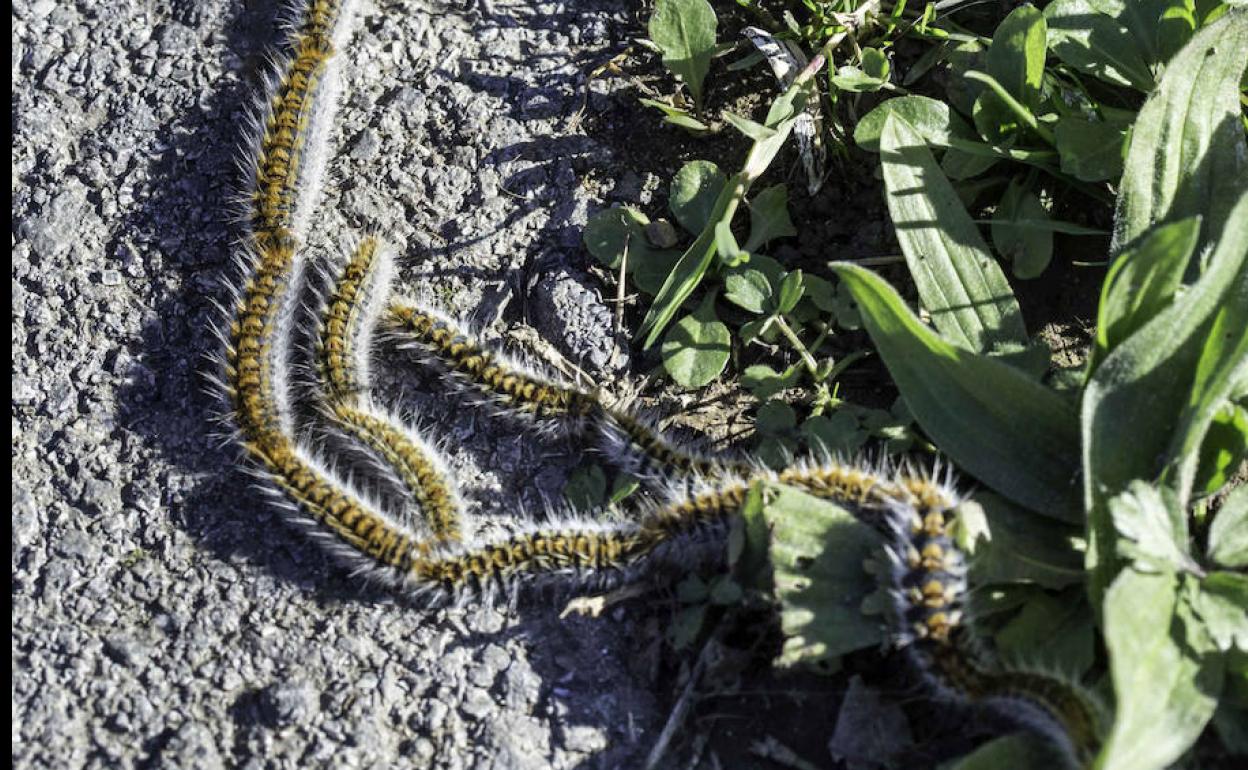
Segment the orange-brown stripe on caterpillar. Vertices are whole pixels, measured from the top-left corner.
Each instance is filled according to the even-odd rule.
[[[298,183],[313,113],[318,108],[316,96],[328,62],[335,53],[330,38],[322,29],[322,25],[309,23],[307,32],[297,34],[294,39],[295,50],[272,98],[256,158],[256,170],[253,197],[252,227],[256,241],[263,243],[279,228],[292,229],[295,206],[300,194]]]
[[[436,541],[458,541],[462,538],[461,509],[458,494],[437,457],[436,452],[395,422],[393,418],[347,398],[327,404],[327,410],[340,430],[360,442],[376,455],[409,493]]]
[[[323,400],[322,412],[342,433],[363,445],[412,499],[437,540],[458,540],[462,536],[458,495],[444,469],[438,453],[396,417],[368,403],[365,395],[371,387],[369,362],[378,310],[386,301],[391,277],[391,261],[374,236],[363,237],[333,282],[319,316],[319,333],[317,339],[317,368]]]
[[[748,463],[728,458],[718,459],[689,450],[625,407],[607,404],[598,392],[583,390],[547,375],[532,372],[483,345],[449,319],[436,312],[406,301],[391,303],[386,320],[394,336],[406,347],[416,346],[430,353],[436,361],[472,384],[478,390],[491,396],[502,409],[533,417],[563,420],[573,429],[596,428],[598,447],[612,462],[639,476],[658,475],[696,475],[714,477],[746,472],[750,467]]]
[[[229,330],[226,358],[226,383],[233,405],[233,415],[242,445],[267,478],[347,550],[363,555],[373,564],[399,567],[429,548],[395,525],[351,489],[332,477],[295,444],[289,387],[290,369],[288,350],[301,264],[296,213],[297,200],[309,201],[315,190],[298,190],[300,182],[310,184],[302,168],[315,112],[324,122],[332,110],[332,94],[320,84],[334,51],[332,35],[345,32],[347,20],[339,17],[340,3],[315,1],[304,8],[304,20],[292,36],[292,53],[276,85],[256,155],[249,239],[251,272],[244,283]]]
[[[320,332],[317,339],[316,362],[320,384],[329,399],[355,398],[368,391],[372,333],[376,320],[376,306],[384,300],[390,279],[389,260],[375,237],[368,236],[361,239],[334,282],[320,313]]]
[[[649,421],[623,406],[602,404],[593,414],[598,428],[598,447],[613,464],[640,478],[696,475],[705,478],[716,478],[749,474],[754,468],[749,462],[729,456],[698,452],[674,440]]]
[[[408,302],[393,302],[387,310],[385,320],[394,335],[409,347],[415,346],[428,352],[443,366],[472,384],[478,391],[490,396],[504,409],[531,417],[575,421],[591,414],[597,408],[597,400],[592,394],[556,381],[552,378],[527,371],[497,353],[482,346],[446,318]]]

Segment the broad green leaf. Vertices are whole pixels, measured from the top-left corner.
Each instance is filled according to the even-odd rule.
[[[1032,112],[1039,108],[1041,83],[1044,71],[1047,27],[1044,15],[1033,6],[1022,5],[1010,13],[997,28],[986,55],[986,71],[1003,87],[1007,93]],[[981,134],[994,143],[1002,142],[1017,130],[1018,122],[1013,111],[989,90],[979,95],[974,112],[974,120]]]
[[[882,52],[874,48],[865,48],[862,53],[862,67],[847,65],[838,68],[836,74],[830,78],[831,83],[840,90],[857,93],[877,91],[888,82],[890,70],[889,61]]]
[[[1227,223],[1212,255],[1209,273],[1220,270],[1223,263],[1237,264],[1237,272],[1230,278],[1221,298],[1221,305],[1215,311],[1196,366],[1195,378],[1169,449],[1170,463],[1165,476],[1174,480],[1186,501],[1192,490],[1201,458],[1200,449],[1218,413],[1234,393],[1248,391],[1248,188],[1231,214],[1233,220]]]
[[[1048,518],[1039,517],[990,492],[978,492],[973,501],[980,506],[988,523],[988,539],[978,545],[970,565],[971,581],[976,585],[1024,581],[1047,588],[1056,589],[1081,583],[1084,577],[1083,558],[1080,547],[1083,530]]]
[[[783,280],[776,296],[776,312],[783,314],[791,312],[803,295],[803,278],[801,270],[796,270],[787,274]]]
[[[1216,514],[1210,527],[1207,552],[1210,559],[1217,564],[1231,568],[1242,568],[1248,566],[1248,484],[1231,491]]]
[[[858,121],[854,131],[855,142],[863,149],[872,152],[880,152],[880,139],[887,117],[894,114],[903,119],[920,134],[928,145],[945,148],[950,146],[950,140],[955,137],[967,141],[974,141],[978,138],[965,120],[951,110],[947,103],[926,96],[909,95],[886,100]]]
[[[563,491],[568,503],[578,510],[588,510],[602,505],[606,495],[606,477],[602,468],[596,464],[575,468],[569,475]]]
[[[669,199],[669,207],[673,215],[685,230],[691,233],[700,233],[708,224],[717,199],[726,183],[726,178],[714,163],[702,160],[696,160],[684,164],[674,177],[670,186]]]
[[[675,382],[686,388],[702,387],[718,377],[725,367],[729,357],[731,345],[731,335],[726,326],[716,318],[714,311],[714,296],[709,294],[696,311],[680,320],[667,334],[661,349],[664,366]]]
[[[649,222],[645,215],[629,207],[614,207],[598,213],[589,220],[583,234],[583,239],[589,252],[605,267],[614,270],[619,268],[627,247],[627,272],[639,289],[648,294],[654,294],[668,277],[679,256],[679,252],[655,249],[645,235],[645,227]]]
[[[782,401],[772,400],[761,406],[756,415],[756,429],[759,433],[768,434],[782,434],[793,430],[797,424],[796,412],[790,406]]]
[[[1112,252],[1117,254],[1154,225],[1196,215],[1202,215],[1201,248],[1215,240],[1230,215],[1231,209],[1248,191],[1248,149],[1240,119],[1239,88],[1248,58],[1248,8],[1231,10],[1213,24],[1200,30],[1167,67],[1158,87],[1141,110],[1132,130],[1117,206]]]
[[[1198,448],[1218,405],[1228,395],[1237,371],[1248,365],[1248,356],[1232,354],[1247,345],[1248,324],[1226,325],[1223,320],[1248,314],[1248,195],[1243,195],[1202,277],[1181,298],[1159,313],[1116,347],[1096,369],[1084,390],[1082,409],[1085,508],[1089,513],[1089,547],[1090,589],[1095,603],[1118,569],[1111,547],[1113,534],[1106,501],[1137,479],[1155,479],[1168,467],[1176,478],[1172,486],[1183,509],[1187,506]]]
[[[1001,256],[1010,261],[1014,275],[1021,279],[1037,278],[1048,265],[1052,257],[1053,239],[1051,231],[1038,227],[1027,227],[1020,225],[1022,221],[1042,222],[1048,218],[1048,212],[1042,204],[1038,196],[1014,180],[1007,188],[994,215],[991,232],[994,245]]]
[[[646,250],[640,253],[634,253],[630,248],[627,270],[635,286],[644,293],[653,296],[658,292],[673,270],[680,256],[680,252],[672,250]]]
[[[1135,481],[1122,493],[1111,499],[1108,504],[1111,518],[1119,536],[1118,551],[1123,557],[1131,560],[1134,568],[1143,572],[1172,572],[1183,571],[1199,573],[1200,569],[1189,554],[1186,512],[1179,507],[1172,493],[1142,481]]]
[[[1074,499],[1078,460],[1078,430],[1074,410],[1064,398],[1012,366],[948,343],[918,320],[891,286],[873,273],[849,263],[833,263],[831,267],[857,300],[863,321],[911,413],[926,433],[955,463],[1009,499],[1042,514],[1074,523],[1083,520]]]
[[[681,608],[674,616],[672,624],[668,629],[669,640],[675,650],[682,650],[691,645],[701,632],[704,624],[708,604],[698,604]]]
[[[750,269],[731,272],[725,278],[725,299],[748,311],[760,314],[764,312],[768,305],[768,301],[772,294],[771,286],[765,275],[759,271]]]
[[[881,545],[880,535],[856,519],[846,508],[790,488],[774,487],[763,512],[771,528],[771,555],[774,568],[775,595],[781,605],[781,623],[785,641],[778,662],[782,667],[800,663],[817,664],[855,650],[881,644],[883,631],[877,619],[864,617],[860,607],[864,599],[877,589],[873,579],[861,566]]]
[[[689,575],[678,583],[676,587],[676,599],[683,604],[694,604],[706,601],[710,592],[706,582],[696,575]]]
[[[948,97],[950,105],[963,115],[972,115],[975,102],[984,88],[982,84],[966,78],[965,74],[969,71],[983,69],[985,65],[986,51],[978,41],[964,41],[949,49],[948,58],[950,69],[944,95]]]
[[[626,473],[620,473],[613,481],[611,491],[607,501],[611,505],[617,505],[638,490],[640,486],[640,480],[637,478]]]
[[[745,594],[739,584],[727,576],[720,576],[711,585],[709,598],[713,604],[725,606],[739,603]]]
[[[801,425],[801,431],[810,449],[822,455],[846,457],[859,450],[866,442],[869,433],[861,429],[858,418],[844,411],[838,411],[829,416],[818,415],[810,417]]]
[[[1124,24],[1099,10],[1100,0],[1056,0],[1045,8],[1048,32],[1048,45],[1055,55],[1069,66],[1112,84],[1130,86],[1146,93],[1152,90],[1154,80],[1149,64]]]
[[[1119,20],[1127,29],[1149,63],[1155,66],[1162,64],[1181,47],[1190,33],[1171,40],[1165,38],[1176,38],[1174,25],[1165,21],[1166,10],[1173,8],[1182,8],[1185,0],[1097,0],[1097,5],[1104,12]]]
[[[889,210],[923,306],[946,339],[971,351],[984,352],[1006,342],[1028,343],[1019,307],[1005,277],[947,179],[942,174],[918,132],[895,113],[887,117],[881,137],[881,156]]]
[[[1182,282],[1182,278],[1195,247],[1200,227],[1198,216],[1156,227],[1115,259],[1106,275],[1099,304],[1095,343],[1089,361],[1089,373],[1115,347],[1168,306]]]
[[[834,312],[836,299],[836,287],[829,281],[814,275],[807,275],[805,281],[807,298],[811,300],[819,310],[826,312]]]
[[[1248,575],[1223,571],[1217,571],[1198,581],[1189,577],[1185,585],[1189,588],[1184,595],[1204,623],[1205,629],[1218,652],[1225,652],[1236,646],[1241,652],[1248,652]]]
[[[706,0],[657,0],[648,27],[650,38],[662,51],[663,64],[686,84],[700,110],[703,94],[702,85],[715,52],[717,19],[714,11]]]
[[[1217,658],[1198,659],[1178,641],[1172,628],[1177,602],[1177,582],[1173,573],[1145,574],[1125,568],[1105,594],[1103,625],[1117,705],[1113,727],[1094,765],[1098,770],[1161,770],[1179,758],[1198,737],[1215,710],[1223,671]]]
[[[1092,182],[1118,179],[1122,172],[1127,124],[1108,120],[1089,120],[1082,117],[1070,116],[1061,118],[1054,129],[1057,148],[1061,158],[1061,170],[1083,181]]]
[[[795,386],[800,379],[801,369],[795,366],[788,369],[782,373],[764,364],[757,364],[746,368],[741,377],[741,384],[751,392],[756,398],[766,399],[785,389]]]
[[[750,217],[750,233],[743,250],[751,253],[773,240],[779,238],[796,236],[797,231],[789,216],[787,192],[785,185],[781,183],[767,188],[758,193],[749,203]]]
[[[600,212],[589,219],[583,233],[583,240],[590,253],[605,267],[613,270],[618,268],[627,247],[630,254],[630,260],[639,253],[651,250],[645,235],[645,227],[649,222],[648,218],[640,212],[630,207],[613,207]]]

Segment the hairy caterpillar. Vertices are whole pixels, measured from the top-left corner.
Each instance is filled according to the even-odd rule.
[[[458,540],[461,536],[461,508],[457,492],[446,471],[438,453],[414,429],[369,401],[371,349],[380,306],[387,300],[393,268],[391,257],[371,235],[359,242],[333,282],[320,310],[316,368],[322,393],[321,413],[343,434],[355,440],[371,454],[382,473],[390,477],[393,485],[406,491],[436,540]]]
[[[595,438],[597,448],[610,460],[635,476],[657,480],[672,474],[714,476],[748,472],[752,466],[743,460],[727,457],[715,457],[683,445],[658,428],[654,421],[642,416],[624,404],[613,404],[600,391],[583,389],[554,374],[519,361],[482,342],[445,314],[412,299],[392,302],[385,318],[391,338],[403,349],[417,351],[452,374],[465,386],[487,397],[497,411],[531,420],[548,429],[560,427],[575,433],[588,433]]]
[[[281,490],[302,513],[321,525],[316,533],[329,537],[336,549],[364,555],[377,564],[398,565],[429,548],[322,466],[312,452],[295,441],[295,417],[291,402],[289,349],[304,262],[300,242],[314,207],[323,165],[323,147],[336,104],[335,51],[348,34],[351,10],[336,0],[316,0],[308,4],[301,19],[293,25],[288,42],[289,56],[278,66],[260,124],[253,163],[245,263],[250,268],[235,303],[225,354],[225,383],[240,444],[258,467],[260,475]]]
[[[316,350],[318,411],[355,445],[367,450],[419,506],[428,536],[385,512],[299,441],[289,362],[303,269],[302,245],[317,197],[336,94],[335,57],[350,33],[350,2],[308,0],[288,39],[289,56],[278,65],[256,141],[248,219],[246,274],[228,330],[225,377],[239,439],[261,477],[281,493],[295,520],[360,569],[420,595],[461,600],[536,585],[604,586],[668,568],[679,572],[715,556],[729,520],[740,513],[752,484],[782,483],[843,503],[886,533],[890,568],[882,578],[894,605],[890,631],[948,690],[973,701],[1019,701],[1036,710],[1053,736],[1068,742],[1075,757],[1086,756],[1097,740],[1095,711],[1077,692],[1052,677],[994,666],[968,640],[962,609],[967,588],[964,558],[950,532],[950,516],[959,499],[949,483],[928,476],[828,461],[800,463],[774,473],[738,459],[702,455],[680,445],[627,406],[511,359],[474,339],[455,322],[428,307],[410,301],[389,302],[389,259],[373,237],[362,239],[326,296]],[[521,526],[509,534],[480,538],[466,534],[460,506],[436,451],[398,419],[368,401],[371,338],[379,315],[391,334],[489,398],[498,411],[576,434],[593,433],[601,450],[621,464],[670,485],[668,496],[631,519],[598,520],[572,517]]]

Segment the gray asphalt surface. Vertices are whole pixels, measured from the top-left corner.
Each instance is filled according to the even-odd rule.
[[[239,227],[231,220],[244,118],[267,52],[278,38],[273,0],[120,0],[110,3],[21,0],[13,4],[12,458],[12,756],[17,767],[268,768],[300,767],[579,768],[634,766],[662,727],[662,686],[651,679],[637,607],[620,608],[602,620],[559,619],[556,605],[427,611],[405,605],[381,588],[361,586],[264,503],[215,433],[205,375],[219,346],[212,332]],[[332,249],[371,226],[399,251],[405,285],[440,297],[501,335],[527,321],[563,354],[605,377],[619,368],[608,309],[584,271],[579,227],[609,192],[582,182],[586,169],[608,163],[614,150],[585,135],[569,119],[582,104],[584,72],[622,50],[631,5],[614,1],[457,3],[369,1],[344,65],[347,86],[314,248]],[[404,406],[438,431],[475,514],[502,521],[558,495],[576,453],[479,417],[432,393],[438,384],[409,371],[401,382]],[[612,97],[595,85],[594,108],[609,109]]]

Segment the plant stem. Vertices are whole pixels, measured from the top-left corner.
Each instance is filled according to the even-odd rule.
[[[782,315],[778,314],[773,317],[773,322],[799,353],[807,370],[811,373],[812,377],[817,375],[818,367],[817,362],[797,335],[784,319]]]

